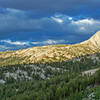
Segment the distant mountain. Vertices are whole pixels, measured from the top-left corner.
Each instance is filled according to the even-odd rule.
[[[25,49],[20,50],[16,51],[11,51],[1,52],[0,55],[0,65],[4,66],[5,65],[23,64],[34,63],[40,63],[53,62],[57,62],[66,61],[75,57],[83,56],[88,54],[92,54],[100,52],[100,31],[99,31],[95,34],[89,39],[85,41],[78,44],[72,45],[53,45],[38,47],[36,47]]]

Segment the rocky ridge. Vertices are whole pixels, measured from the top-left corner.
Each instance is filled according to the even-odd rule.
[[[53,45],[38,47],[34,47],[26,49],[15,51],[11,51],[1,52],[0,55],[0,64],[2,65],[6,65],[6,63],[10,65],[13,64],[21,64],[26,63],[24,64],[33,63],[38,63],[55,62],[66,61],[75,57],[84,56],[84,55],[98,53],[100,50],[100,31],[99,31],[95,34],[89,39],[85,41],[78,44],[72,45]]]

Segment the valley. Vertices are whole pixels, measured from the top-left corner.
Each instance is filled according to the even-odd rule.
[[[100,83],[100,69],[100,46],[99,48],[100,41],[99,43],[100,37],[100,31],[90,38],[90,39],[75,45],[51,45],[39,47],[34,47],[26,49],[24,49],[16,51],[10,51],[0,52],[0,100],[91,100],[90,96],[88,95],[95,95],[90,91],[95,91],[95,86],[99,87]],[[92,98],[97,98],[97,94],[96,95]],[[100,96],[99,99],[93,99],[95,100],[99,100]]]

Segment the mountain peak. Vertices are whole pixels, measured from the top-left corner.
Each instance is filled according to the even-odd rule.
[[[25,63],[23,64],[36,63],[46,63],[57,62],[66,61],[76,57],[88,55],[86,54],[92,54],[100,52],[100,31],[97,32],[97,33],[93,35],[90,39],[81,43],[73,45],[54,45],[46,46],[38,47],[34,47],[26,49],[15,51],[4,52],[0,53],[0,65],[4,66],[9,65],[21,64]]]
[[[93,47],[100,48],[100,30],[94,34],[91,38],[79,44],[88,44],[89,46],[95,48]]]
[[[92,44],[97,47],[99,48],[100,46],[100,31],[96,32],[89,40],[91,43]]]

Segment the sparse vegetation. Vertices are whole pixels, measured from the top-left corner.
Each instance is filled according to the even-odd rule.
[[[54,45],[39,47],[30,48],[17,51],[12,51],[0,52],[0,100],[99,100],[100,98],[100,90],[99,92],[100,84],[100,69],[99,71],[100,65],[100,54],[99,43],[93,40],[95,38],[99,39],[97,37],[99,33],[96,33],[98,34],[93,36],[93,37],[86,41],[79,44],[73,45]],[[92,74],[90,69],[94,69],[93,72]],[[89,70],[88,73],[84,73],[88,70]]]
[[[98,52],[98,54],[100,50],[99,49],[95,49],[91,48],[87,45],[75,44],[77,45],[58,45],[41,47],[37,47],[26,49],[21,50],[17,51],[9,51],[1,53],[0,54],[0,65],[4,66],[9,65],[23,64],[36,63],[40,63],[38,62],[44,63],[61,62],[66,61],[76,57],[88,55],[87,54],[91,55],[89,54],[94,54]]]

